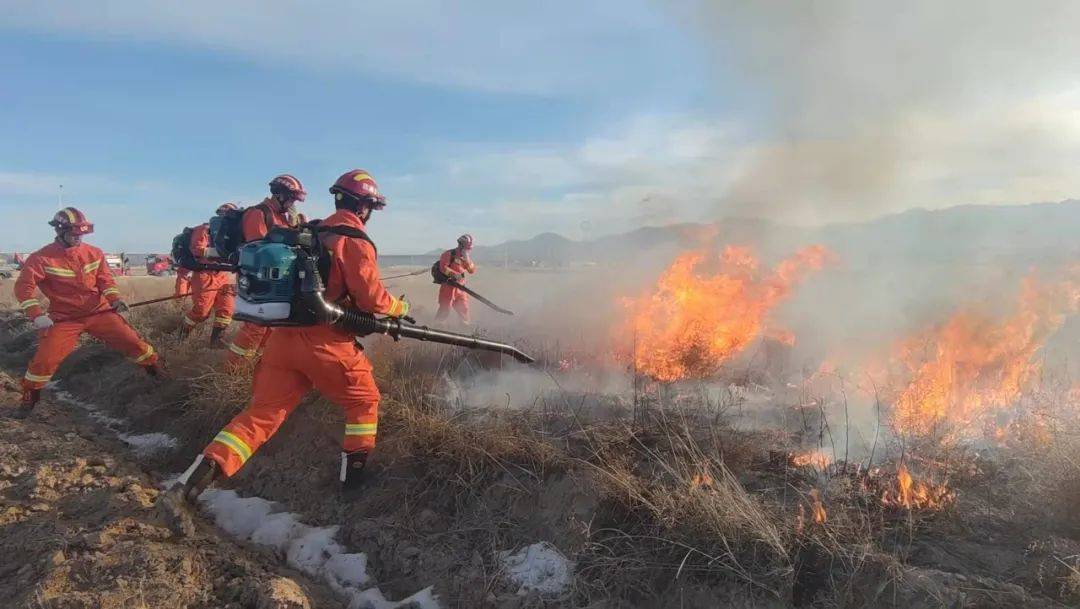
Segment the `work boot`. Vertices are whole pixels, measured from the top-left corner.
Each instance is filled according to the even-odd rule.
[[[28,417],[40,399],[41,389],[23,389],[22,396],[19,407],[12,412],[10,416],[13,418],[22,419]]]
[[[220,467],[215,459],[209,459],[200,455],[198,464],[188,478],[183,488],[183,499],[190,504],[195,504],[198,498],[205,489],[216,480],[221,477],[221,472]]]
[[[213,349],[224,349],[226,346],[222,338],[225,328],[220,326],[214,326],[212,329],[210,339],[210,347]]]
[[[365,478],[363,473],[370,454],[369,450],[362,450],[349,453],[341,452],[341,460],[340,480],[343,492],[348,493],[357,491],[362,485]]]

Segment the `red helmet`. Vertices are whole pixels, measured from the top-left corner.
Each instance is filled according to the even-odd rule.
[[[301,182],[294,176],[287,174],[283,174],[274,178],[269,184],[271,194],[276,195],[281,195],[297,201],[304,201],[307,194],[303,187]]]
[[[375,209],[381,209],[385,207],[386,199],[379,191],[378,186],[373,177],[363,169],[355,169],[340,176],[330,189],[330,193],[335,194],[335,200],[341,200],[346,196],[354,198],[370,205]]]
[[[457,242],[460,247],[467,250],[472,249],[473,245],[473,237],[468,234],[464,234],[458,238]]]
[[[55,227],[58,233],[69,233],[79,235],[89,234],[93,232],[94,226],[81,211],[73,207],[66,207],[55,214],[49,225]]]
[[[238,209],[238,205],[232,202],[228,202],[223,204],[218,207],[215,213],[217,215],[223,215],[230,211],[234,211]]]

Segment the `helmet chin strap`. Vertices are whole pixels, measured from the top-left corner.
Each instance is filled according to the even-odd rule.
[[[57,240],[59,241],[67,248],[73,247],[77,245],[81,242],[81,236],[75,235],[69,231],[66,231],[60,228],[57,228]]]

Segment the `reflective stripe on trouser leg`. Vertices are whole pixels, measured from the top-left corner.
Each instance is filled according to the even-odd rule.
[[[342,445],[346,452],[353,452],[358,450],[373,449],[376,443],[377,431],[377,423],[376,421],[361,423],[346,423]]]
[[[204,454],[218,462],[226,476],[233,476],[244,464],[279,428],[311,386],[306,377],[291,367],[267,365],[265,361],[256,366],[252,386],[252,397],[247,407],[233,418],[205,449]],[[287,356],[291,358],[296,350],[286,345]]]
[[[215,315],[215,325],[222,327],[226,327],[231,324],[234,312],[235,300],[235,287],[226,280],[221,285],[215,297],[214,305]]]
[[[103,342],[108,346],[121,352],[135,363],[145,367],[157,364],[158,356],[153,346],[143,340],[133,328],[119,314],[104,314],[88,318],[86,322],[86,331]]]
[[[41,334],[37,350],[28,365],[27,370],[22,380],[23,389],[41,389],[50,381],[64,359],[74,350],[85,327],[82,321],[57,322]]]
[[[240,330],[229,345],[229,349],[232,353],[229,359],[231,361],[245,359],[251,359],[257,357],[260,349],[264,343],[269,333],[269,328],[264,327],[249,323],[244,323]]]

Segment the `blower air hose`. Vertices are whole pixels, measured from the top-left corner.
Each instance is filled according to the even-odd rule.
[[[364,336],[372,334],[382,334],[390,336],[395,340],[407,338],[501,353],[512,357],[522,363],[534,363],[535,359],[511,345],[462,334],[424,327],[404,326],[399,319],[377,318],[372,314],[345,308],[333,303],[327,302],[324,296],[320,279],[311,258],[304,257],[303,263],[304,271],[301,276],[301,296],[308,309],[313,312],[318,322],[339,327],[358,336]]]

